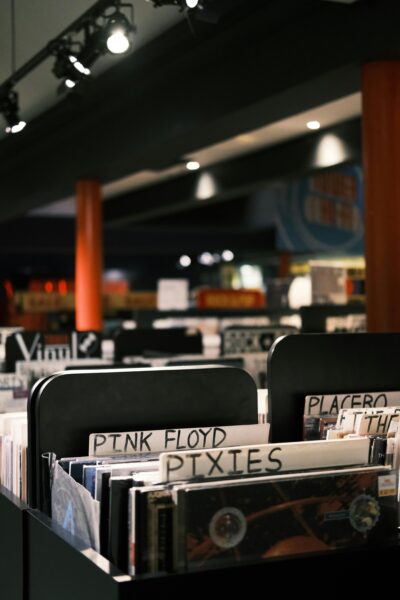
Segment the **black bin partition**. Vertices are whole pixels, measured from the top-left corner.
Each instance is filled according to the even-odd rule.
[[[267,367],[268,395],[268,419],[271,425],[270,434],[270,442],[286,442],[302,440],[302,433],[305,396],[315,394],[354,393],[388,391],[400,390],[400,334],[346,334],[303,334],[285,337],[276,341],[269,354]]]
[[[53,452],[59,457],[87,455],[89,434],[97,432],[162,429],[173,427],[190,427],[250,424],[257,423],[257,392],[255,384],[247,372],[233,367],[209,366],[171,367],[155,369],[134,369],[86,371],[67,371],[48,377],[33,388],[28,405],[28,438],[29,500],[31,507],[43,509],[44,505],[42,471],[40,466],[42,453]]]

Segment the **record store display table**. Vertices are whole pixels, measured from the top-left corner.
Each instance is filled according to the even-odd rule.
[[[234,566],[188,573],[130,576],[118,569],[105,558],[60,528],[45,515],[46,500],[41,457],[43,452],[54,451],[59,457],[84,456],[89,435],[94,432],[123,431],[127,424],[144,430],[176,427],[251,424],[257,419],[257,402],[252,380],[238,369],[222,367],[193,367],[189,369],[132,371],[126,370],[78,372],[71,371],[48,377],[33,389],[29,405],[29,508],[4,490],[0,489],[0,580],[7,600],[142,600],[148,595],[185,599],[197,593],[206,597],[223,596],[236,592],[235,597],[288,592],[318,597],[332,587],[338,592],[370,593],[372,582],[379,581],[390,591],[392,565],[396,567],[400,552],[396,530],[379,544],[285,557],[275,557],[253,564],[237,562]],[[268,382],[272,442],[297,441],[300,435],[302,414],[299,400],[309,394],[400,390],[400,335],[351,335],[329,336],[298,335],[278,340],[269,355]],[[171,391],[167,407],[163,401],[166,387]]]

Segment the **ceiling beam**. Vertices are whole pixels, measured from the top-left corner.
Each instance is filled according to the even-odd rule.
[[[333,127],[254,153],[209,167],[204,170],[140,189],[106,201],[103,210],[105,223],[110,226],[143,223],[175,214],[197,209],[234,198],[251,194],[274,180],[292,178],[310,173],[335,164],[361,162],[361,146],[360,119],[354,119]],[[200,201],[199,195],[206,195],[208,189],[211,194],[209,199]],[[191,221],[195,223],[196,215]],[[230,207],[225,210],[230,212]]]

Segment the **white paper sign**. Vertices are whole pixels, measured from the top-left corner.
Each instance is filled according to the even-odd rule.
[[[353,408],[366,407],[373,408],[391,406],[400,406],[400,391],[393,391],[391,392],[381,392],[359,393],[345,394],[323,395],[310,395],[306,396],[304,414],[307,415],[316,415],[325,414],[334,415],[338,414],[340,409],[345,408]]]
[[[160,279],[158,282],[157,305],[158,310],[187,310],[189,307],[189,281],[186,279]]]
[[[283,471],[290,471],[363,464],[367,464],[369,455],[369,438],[360,439],[327,441],[323,440],[314,441],[276,444],[270,444],[259,446],[247,446],[204,451],[160,454],[160,472],[162,481],[168,482],[195,479],[199,477],[214,478],[229,476],[233,477],[243,475],[277,473]]]
[[[390,424],[389,420],[386,420],[385,415],[394,415],[400,413],[400,406],[395,407],[379,408],[342,409],[341,409],[338,416],[336,426],[344,432],[354,432],[360,435],[366,435],[370,433],[384,433],[389,430]],[[360,430],[360,423],[363,420],[363,425]],[[367,419],[363,419],[364,415]],[[369,422],[371,426],[367,426]],[[372,430],[376,428],[376,432]]]
[[[173,429],[146,431],[102,433],[94,433],[89,435],[89,456],[110,456],[122,454],[175,451],[224,447],[245,444],[265,444],[268,440],[269,424],[255,424],[249,425]]]
[[[258,389],[257,391],[258,409],[258,413],[259,423],[266,423],[268,416],[268,389]]]

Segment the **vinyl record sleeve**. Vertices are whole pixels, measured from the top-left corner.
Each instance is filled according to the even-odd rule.
[[[340,473],[318,477],[289,479],[281,481],[192,489],[180,489],[177,494],[176,527],[176,569],[192,571],[208,568],[231,566],[242,563],[263,561],[269,558],[337,549],[387,541],[396,534],[397,522],[397,507],[396,496],[379,495],[380,470],[364,472]]]

